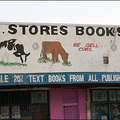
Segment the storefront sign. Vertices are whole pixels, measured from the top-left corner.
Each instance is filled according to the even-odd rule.
[[[40,84],[38,85],[43,84],[75,84],[80,83],[78,84],[83,83],[120,83],[120,73],[113,73],[97,72],[92,72],[88,73],[86,72],[82,72],[80,73],[35,73],[37,74],[33,73],[29,74],[30,73],[24,74],[17,74],[19,73],[13,74],[0,74],[0,83],[1,87],[3,85],[29,85]]]
[[[120,72],[120,26],[99,25],[95,25],[61,24],[54,24],[22,23],[0,23],[0,73],[42,73],[41,75],[45,73],[78,72]],[[67,81],[66,74],[61,77],[62,81],[59,83],[63,83]],[[74,76],[70,75],[68,80],[70,83],[74,82]],[[30,83],[34,81],[34,77],[27,75],[31,82]],[[103,82],[107,80],[105,76],[101,76],[103,77]],[[42,82],[43,76],[40,76]],[[84,80],[81,78],[81,83]],[[51,78],[49,74],[47,76]]]
[[[120,26],[99,25],[95,25],[61,24],[45,24],[23,23],[0,23],[0,85],[22,85],[45,84],[64,84],[97,83],[120,83],[120,40]]]

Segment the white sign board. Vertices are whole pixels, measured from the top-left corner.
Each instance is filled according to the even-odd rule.
[[[119,72],[120,70],[120,32],[120,27],[118,26],[87,25],[59,24],[45,24],[25,23],[0,23],[0,73],[40,73],[63,72]],[[104,65],[103,57],[108,57],[108,63]]]

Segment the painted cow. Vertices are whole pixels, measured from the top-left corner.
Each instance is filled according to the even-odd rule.
[[[31,54],[29,53],[26,54],[24,50],[24,46],[21,44],[16,43],[18,44],[14,43],[16,42],[16,39],[11,39],[9,40],[5,40],[7,41],[0,42],[0,49],[5,49],[6,47],[8,51],[12,51],[13,53],[16,57],[20,57],[20,59],[22,63],[27,61],[27,57]]]
[[[43,41],[42,44],[42,48],[40,56],[43,56],[44,59],[47,59],[47,54],[50,53],[52,54],[52,60],[58,61],[58,55],[60,54],[62,59],[66,65],[67,63],[68,65],[68,56],[69,54],[65,51],[60,42],[54,41]]]

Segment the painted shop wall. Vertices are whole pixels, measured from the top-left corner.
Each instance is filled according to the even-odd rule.
[[[119,65],[120,57],[120,48],[119,50],[120,43],[119,39],[120,39],[120,26],[98,25],[83,25],[75,24],[77,25],[71,24],[50,24],[20,23],[0,23],[0,64],[1,70],[0,68],[0,73],[37,73],[60,72],[105,72],[103,71],[110,72],[120,72],[120,63]],[[103,64],[103,57],[108,57],[109,61],[108,65]]]
[[[87,113],[87,108],[86,103],[87,105],[86,98],[86,89],[65,89],[55,88],[51,88],[50,91],[50,107],[51,115],[51,119],[86,119]]]
[[[0,86],[13,85],[33,85],[39,84],[37,85],[44,84],[71,84],[94,83],[120,83],[120,63],[119,65],[120,59],[120,48],[119,50],[120,42],[120,26],[100,25],[93,25],[71,24],[62,24],[30,23],[16,23],[0,23],[0,82]]]

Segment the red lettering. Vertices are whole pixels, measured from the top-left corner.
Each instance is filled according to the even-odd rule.
[[[90,47],[81,47],[80,46],[79,51],[92,51],[92,48]]]
[[[91,47],[98,48],[98,44],[92,43],[88,43],[84,46],[89,47]]]
[[[98,44],[95,44],[94,47],[97,48],[98,48]]]
[[[80,43],[81,45],[80,41],[79,43],[75,43],[74,42],[73,47],[80,47]]]

